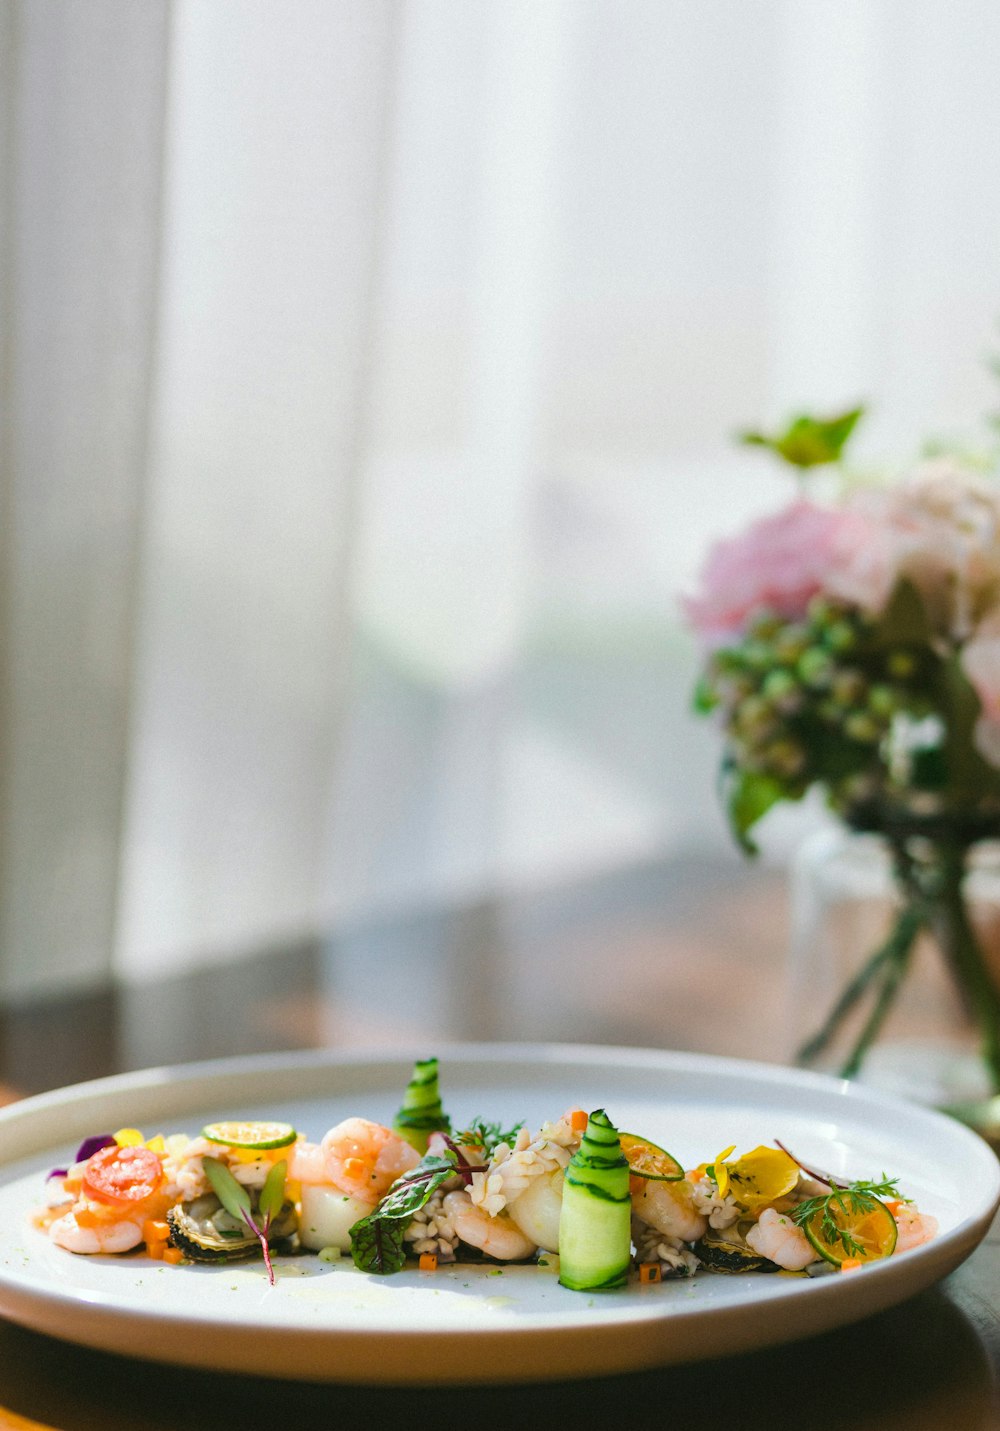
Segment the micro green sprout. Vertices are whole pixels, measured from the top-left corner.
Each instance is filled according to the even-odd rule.
[[[224,1208],[232,1216],[243,1221],[260,1242],[270,1285],[274,1285],[275,1280],[268,1240],[271,1223],[283,1205],[287,1170],[287,1160],[279,1160],[270,1170],[259,1195],[256,1220],[250,1195],[220,1160],[207,1156],[202,1159],[205,1174]]]

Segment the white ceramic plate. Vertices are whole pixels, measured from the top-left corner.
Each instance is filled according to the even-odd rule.
[[[458,1123],[482,1116],[538,1123],[574,1104],[605,1107],[618,1126],[645,1133],[691,1166],[734,1142],[741,1151],[778,1137],[800,1157],[846,1179],[890,1173],[941,1225],[930,1244],[853,1273],[819,1278],[700,1275],[693,1279],[587,1296],[561,1288],[552,1272],[533,1267],[457,1267],[378,1278],[309,1257],[279,1259],[276,1286],[270,1287],[259,1263],[219,1267],[169,1266],[142,1258],[83,1258],[60,1251],[30,1225],[29,1210],[44,1198],[45,1171],[66,1162],[83,1136],[132,1124],[146,1132],[195,1131],[211,1117],[283,1117],[314,1138],[352,1112],[389,1122],[410,1072],[410,1056],[297,1054],[160,1069],[98,1081],[30,1099],[0,1112],[0,1314],[59,1338],[152,1360],[295,1378],[369,1383],[490,1382],[596,1375],[743,1351],[820,1332],[886,1308],[931,1285],[967,1257],[985,1234],[1000,1197],[1000,1167],[985,1143],[949,1119],[819,1075],[713,1058],[625,1049],[505,1045],[415,1051],[439,1053],[445,1104]]]

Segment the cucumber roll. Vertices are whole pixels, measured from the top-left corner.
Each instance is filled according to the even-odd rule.
[[[602,1108],[591,1113],[582,1142],[566,1170],[559,1229],[560,1283],[574,1290],[605,1290],[625,1285],[631,1261],[631,1229],[630,1170],[615,1129]]]
[[[400,1108],[393,1121],[392,1130],[412,1146],[422,1155],[427,1151],[429,1136],[434,1131],[450,1131],[450,1121],[442,1106],[438,1081],[438,1058],[428,1058],[416,1062]]]

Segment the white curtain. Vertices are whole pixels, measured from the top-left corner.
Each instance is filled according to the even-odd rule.
[[[388,906],[474,897],[678,851],[728,849],[713,796],[714,734],[687,716],[694,661],[675,604],[707,541],[783,498],[782,478],[729,442],[734,428],[868,397],[874,409],[861,452],[875,463],[911,455],[924,436],[961,437],[998,401],[983,363],[1000,311],[1000,92],[994,82],[1000,11],[988,0],[942,11],[927,0],[629,0],[143,0],[2,0],[4,445],[0,721],[0,987],[16,997],[118,973],[132,979],[255,951]]]

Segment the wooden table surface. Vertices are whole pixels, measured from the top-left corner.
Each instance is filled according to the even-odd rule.
[[[781,1061],[788,1055],[788,1033],[781,1021],[785,936],[783,882],[774,872],[694,860],[630,870],[574,887],[466,909],[413,913],[339,932],[325,943],[271,951],[241,964],[138,990],[98,990],[39,1005],[5,1009],[0,1017],[0,1101],[118,1071],[236,1053],[306,1047],[395,1047],[439,1040],[544,1039],[683,1049]],[[887,1312],[819,1337],[740,1357],[598,1380],[474,1388],[384,1389],[282,1382],[160,1366],[84,1350],[0,1320],[0,1429],[68,1431],[245,1431],[261,1426],[303,1428],[455,1425],[485,1415],[491,1425],[545,1425],[577,1415],[592,1426],[603,1413],[639,1425],[645,1418],[750,1431],[794,1426],[807,1431],[927,1431],[1000,1427],[1000,1226],[996,1225],[979,1250],[942,1284]],[[423,999],[413,997],[413,970],[419,969]],[[406,975],[407,998],[393,997]]]

